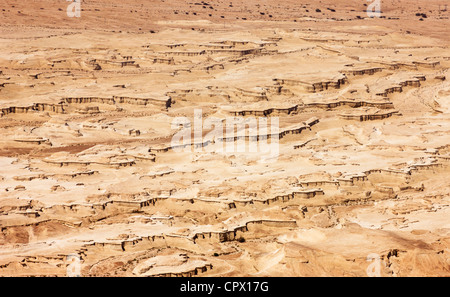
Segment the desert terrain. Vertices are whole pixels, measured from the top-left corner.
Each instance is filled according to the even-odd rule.
[[[80,17],[68,17],[67,0],[27,1],[1,1],[0,13],[0,276],[66,276],[72,272],[81,276],[195,276],[199,277],[220,276],[450,276],[450,15],[446,0],[381,1],[380,17],[368,17],[367,8],[372,2],[363,0],[241,1],[81,1]],[[258,123],[256,131],[237,125],[226,125],[231,122]],[[277,123],[277,129],[263,130],[265,123]],[[182,135],[190,141],[173,144]],[[222,124],[210,125],[211,118]]]

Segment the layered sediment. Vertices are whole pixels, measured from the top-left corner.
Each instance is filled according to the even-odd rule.
[[[82,2],[82,17],[66,22],[66,10],[47,1],[5,4],[0,39],[0,173],[0,276],[68,276],[76,264],[81,276],[197,277],[222,276],[363,276],[379,271],[379,276],[449,276],[450,234],[448,220],[450,213],[449,76],[450,58],[444,10],[431,7],[421,22],[418,7],[432,5],[421,0],[417,5],[384,3],[382,18],[365,18],[363,4],[323,1],[266,3],[258,8],[251,2],[188,3],[176,0],[157,3],[126,2],[127,10],[117,3]],[[379,270],[370,271],[377,263]]]

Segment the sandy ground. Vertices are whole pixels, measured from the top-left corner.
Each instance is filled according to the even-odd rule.
[[[48,0],[39,2],[7,1],[0,11],[0,208],[0,276],[66,276],[75,268],[84,276],[450,276],[450,82],[449,14],[446,1],[381,1],[381,18],[368,18],[366,1],[214,1],[191,3],[183,1],[82,1],[80,18],[66,16],[67,1]],[[227,121],[246,121],[247,126],[232,127],[227,136]],[[266,122],[279,124],[279,129],[262,130]],[[190,138],[189,146],[172,140]]]

